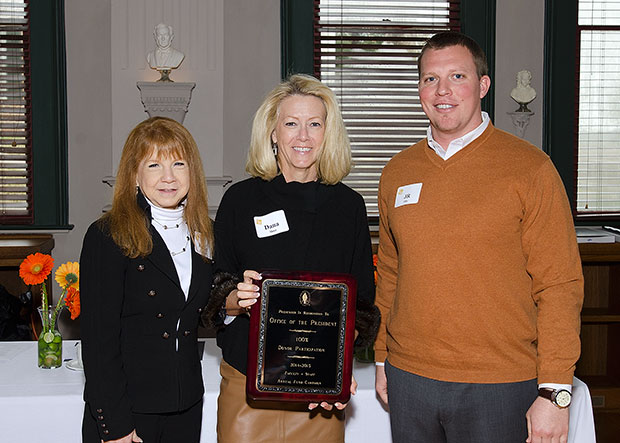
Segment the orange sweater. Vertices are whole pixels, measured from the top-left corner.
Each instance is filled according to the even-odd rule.
[[[376,303],[383,316],[375,347],[377,361],[389,360],[391,364],[406,371],[437,380],[472,383],[514,382],[537,378],[539,383],[571,383],[575,365],[580,353],[580,314],[583,298],[583,276],[571,213],[563,185],[549,157],[532,145],[490,125],[482,135],[445,162],[428,147],[426,139],[396,155],[384,168],[379,188],[380,234]],[[419,203],[395,207],[396,194],[399,187],[422,182]]]

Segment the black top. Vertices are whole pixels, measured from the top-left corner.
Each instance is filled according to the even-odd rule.
[[[131,412],[156,413],[175,412],[189,408],[201,399],[204,391],[197,341],[197,331],[200,314],[207,302],[211,287],[212,269],[192,247],[192,278],[186,302],[174,263],[162,238],[151,224],[150,230],[153,240],[153,251],[147,256],[133,259],[126,257],[112,239],[105,224],[96,221],[89,228],[84,239],[80,260],[81,320],[81,334],[86,382],[84,396],[91,413],[97,422],[100,436],[103,440],[118,439],[128,434],[135,428]],[[150,206],[139,193],[138,201],[150,221]]]
[[[220,204],[215,223],[215,270],[234,273],[241,277],[244,269],[261,270],[335,272],[352,274],[357,279],[357,299],[373,303],[375,294],[371,244],[364,201],[360,195],[342,183],[335,185],[325,185],[318,182],[303,183],[293,182],[287,183],[281,174],[269,182],[258,178],[247,179],[232,186],[225,194]],[[223,359],[242,373],[246,373],[249,320],[248,315],[240,315],[230,324],[218,332],[217,341],[223,352]],[[253,217],[266,215],[283,209],[289,227],[289,231],[263,238],[258,238]]]

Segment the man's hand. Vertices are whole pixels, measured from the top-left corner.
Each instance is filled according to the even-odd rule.
[[[567,443],[569,424],[569,408],[560,409],[549,400],[541,397],[538,397],[529,409],[526,414],[528,433],[527,443]]]
[[[380,399],[387,407],[388,405],[387,379],[385,373],[385,367],[382,365],[376,365],[376,370],[375,387],[376,391]]]

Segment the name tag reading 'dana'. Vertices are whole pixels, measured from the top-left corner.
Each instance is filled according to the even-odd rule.
[[[407,185],[399,187],[396,194],[395,204],[395,208],[405,205],[412,204],[418,204],[422,185],[422,183],[415,183],[413,184]]]
[[[265,215],[254,217],[254,222],[257,235],[260,238],[270,237],[288,231],[289,229],[285,214],[283,210],[278,210]]]

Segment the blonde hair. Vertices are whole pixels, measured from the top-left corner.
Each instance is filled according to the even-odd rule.
[[[137,125],[130,133],[124,146],[115,182],[112,209],[100,219],[107,224],[113,239],[127,257],[134,258],[151,254],[153,243],[149,229],[150,221],[137,203],[136,192],[136,181],[140,163],[154,154],[160,158],[182,158],[187,162],[190,172],[190,183],[185,205],[184,218],[191,233],[202,243],[199,247],[213,249],[213,228],[208,212],[206,181],[199,152],[196,143],[190,133],[179,123],[171,119],[163,117],[152,117]]]
[[[271,136],[276,127],[280,103],[286,98],[295,95],[312,95],[322,100],[326,110],[325,131],[321,151],[317,160],[317,174],[321,182],[327,184],[336,184],[349,174],[351,167],[351,148],[336,96],[331,89],[312,76],[297,73],[275,87],[266,97],[254,116],[251,138],[250,148],[246,165],[246,171],[252,176],[270,180],[278,174],[278,167],[276,158],[273,153]]]

